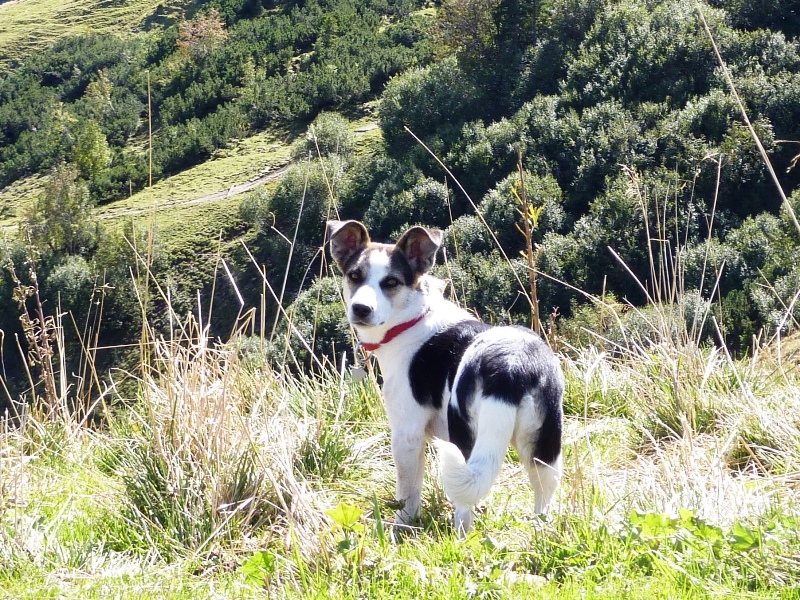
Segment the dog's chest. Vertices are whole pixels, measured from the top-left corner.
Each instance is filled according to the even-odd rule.
[[[381,368],[383,376],[382,394],[388,420],[393,434],[406,435],[417,435],[424,431],[438,437],[447,436],[446,412],[436,410],[433,406],[423,406],[414,399],[412,388],[407,374],[410,360],[405,360],[402,364],[394,360],[394,369]]]

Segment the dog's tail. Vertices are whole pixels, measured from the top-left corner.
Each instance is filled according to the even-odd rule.
[[[442,480],[445,491],[450,500],[458,506],[472,507],[487,495],[500,470],[514,430],[518,408],[508,403],[487,398],[483,398],[477,420],[477,429],[474,445],[468,461],[455,444],[436,439],[436,445],[442,467]]]

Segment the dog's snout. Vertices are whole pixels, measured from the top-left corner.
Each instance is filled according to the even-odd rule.
[[[360,319],[365,319],[370,316],[373,310],[372,308],[364,304],[358,303],[354,303],[351,308],[354,316]]]

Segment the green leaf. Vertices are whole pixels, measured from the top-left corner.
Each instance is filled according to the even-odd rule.
[[[346,530],[353,530],[364,512],[356,506],[341,503],[336,508],[326,510],[326,514],[333,520],[335,524]]]
[[[246,583],[253,585],[263,586],[274,571],[275,565],[275,557],[272,552],[264,550],[257,552],[243,563],[239,568],[238,572],[244,574]]]
[[[736,550],[744,552],[758,548],[760,544],[760,534],[756,531],[745,526],[738,522],[735,523],[729,539],[732,547]]]

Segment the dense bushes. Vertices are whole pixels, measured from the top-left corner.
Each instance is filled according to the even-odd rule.
[[[377,94],[390,77],[411,65],[428,62],[431,50],[425,33],[429,19],[413,13],[417,2],[355,2],[348,0],[277,3],[277,10],[262,11],[259,1],[212,2],[190,21],[184,21],[163,32],[155,31],[145,37],[123,40],[107,35],[83,36],[62,40],[49,51],[30,58],[20,69],[0,75],[0,188],[28,174],[44,171],[82,149],[89,130],[96,141],[98,128],[109,147],[107,165],[92,173],[91,194],[100,203],[119,196],[123,189],[138,189],[145,183],[139,157],[126,148],[133,137],[146,139],[148,99],[153,109],[155,177],[181,170],[204,160],[232,140],[277,121],[295,125],[311,119],[323,108],[347,105]]]

